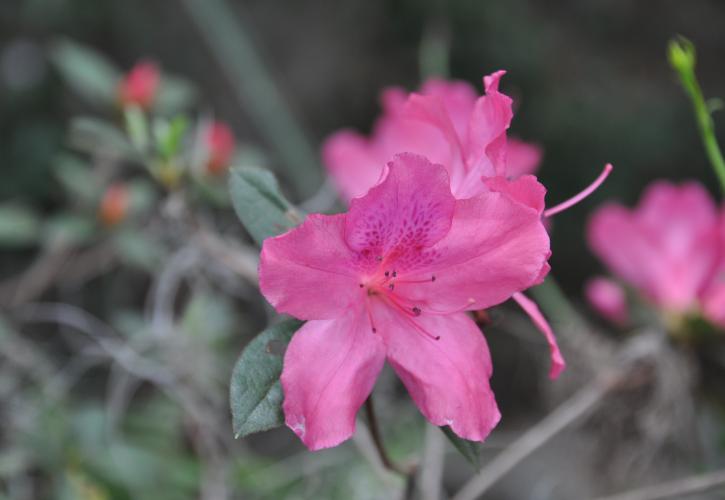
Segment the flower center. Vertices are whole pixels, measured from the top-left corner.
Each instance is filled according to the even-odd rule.
[[[391,268],[386,270],[382,265],[376,274],[360,283],[359,287],[364,291],[365,304],[373,333],[377,333],[377,328],[372,314],[371,301],[378,300],[402,314],[402,318],[417,331],[432,340],[439,340],[441,336],[431,333],[421,326],[415,319],[425,314],[432,315],[447,315],[466,310],[476,301],[471,297],[464,306],[450,311],[440,311],[428,306],[425,302],[417,301],[407,298],[397,286],[402,285],[419,285],[432,284],[436,282],[436,275],[432,274],[428,277],[410,279],[399,275],[398,271]]]

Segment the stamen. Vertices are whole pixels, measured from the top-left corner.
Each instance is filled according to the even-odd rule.
[[[606,164],[602,172],[592,184],[591,184],[585,189],[573,197],[555,206],[544,211],[544,217],[550,217],[559,213],[569,208],[578,203],[587,197],[599,187],[609,175],[613,168],[612,164]]]
[[[371,326],[372,333],[377,333],[377,329],[374,322],[369,301],[369,296],[367,296],[365,300],[365,304],[366,310]]]
[[[413,280],[397,280],[396,283],[401,284],[409,284],[428,283],[435,282],[436,278],[434,275],[432,277],[427,279]]]
[[[400,304],[395,296],[391,294],[387,294],[382,296],[387,299],[393,307],[404,313],[403,318],[420,333],[424,334],[424,335],[433,340],[440,340],[440,335],[434,335],[429,332],[422,327],[413,320],[411,316],[417,316],[414,310],[412,311]]]
[[[449,315],[468,310],[472,304],[473,304],[477,301],[473,298],[469,298],[466,303],[466,304],[458,308],[450,310],[445,311],[429,309],[426,308],[423,312],[427,314],[436,315]]]

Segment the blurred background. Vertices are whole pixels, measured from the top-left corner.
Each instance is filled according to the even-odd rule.
[[[616,168],[602,189],[577,207],[557,217],[552,230],[552,272],[577,312],[555,324],[571,369],[555,384],[546,380],[546,350],[535,332],[516,311],[505,306],[492,311],[487,333],[495,363],[494,386],[504,419],[483,448],[482,464],[594,377],[628,339],[597,321],[580,318],[590,313],[581,296],[584,281],[602,269],[587,247],[583,232],[588,214],[605,200],[616,199],[631,205],[654,178],[697,179],[716,195],[717,186],[702,149],[689,104],[666,60],[667,40],[682,33],[698,47],[698,74],[706,96],[724,95],[725,5],[714,0],[644,2],[584,0],[481,2],[477,1],[227,0],[232,15],[217,17],[203,0],[4,0],[0,8],[0,388],[0,498],[169,499],[204,498],[401,498],[407,485],[369,461],[370,447],[364,436],[333,450],[311,454],[284,428],[234,441],[229,415],[228,388],[233,363],[245,344],[268,323],[271,313],[255,289],[255,245],[238,221],[226,195],[226,180],[197,178],[182,198],[163,190],[163,166],[151,178],[124,164],[145,161],[124,156],[122,143],[114,155],[97,147],[118,139],[101,124],[78,123],[78,116],[123,123],[117,112],[90,99],[73,82],[71,65],[84,69],[82,50],[91,49],[125,73],[140,59],[150,59],[174,79],[176,98],[158,129],[173,130],[178,109],[186,113],[188,131],[212,119],[228,122],[236,138],[237,160],[271,168],[291,202],[313,207],[331,194],[322,189],[322,169],[293,172],[289,159],[296,150],[303,165],[317,164],[318,145],[332,132],[344,126],[368,132],[379,111],[378,92],[390,84],[415,90],[424,77],[442,71],[480,87],[482,75],[506,68],[502,89],[516,100],[512,134],[544,147],[544,160],[539,172],[550,204],[569,197],[591,181],[607,161]],[[692,350],[667,347],[654,364],[655,383],[631,386],[530,457],[501,480],[484,498],[576,499],[591,498],[723,465],[722,402],[707,389],[721,387],[722,368]],[[388,371],[376,387],[381,422],[392,454],[401,460],[445,455],[440,491],[450,496],[476,471],[449,444],[432,435],[395,378]],[[109,182],[121,179],[129,186],[134,214],[113,228],[98,223],[98,203]],[[425,480],[420,477],[412,496],[433,499]],[[256,97],[272,81],[279,93]]]

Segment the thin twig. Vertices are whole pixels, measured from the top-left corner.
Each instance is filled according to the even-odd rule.
[[[443,475],[443,471],[445,460],[445,437],[440,428],[430,424],[426,426],[424,452],[419,473],[419,488],[421,496],[421,500],[440,500],[441,494]]]
[[[718,487],[725,487],[725,470],[720,470],[706,474],[693,476],[667,482],[653,486],[643,488],[617,494],[612,496],[602,497],[597,500],[658,500],[670,498],[681,498],[684,496],[711,490]]]
[[[620,362],[613,368],[599,375],[537,424],[527,431],[499,454],[482,470],[465,484],[452,500],[475,500],[519,464],[560,432],[589,414],[602,400],[607,393],[627,380],[638,363],[650,356],[661,346],[661,337],[643,334],[624,345],[620,351]]]
[[[382,435],[380,431],[371,396],[366,401],[364,405],[369,426],[375,447],[384,466],[389,470],[406,477],[411,473],[411,470],[403,467],[397,464],[391,460],[384,446]]]

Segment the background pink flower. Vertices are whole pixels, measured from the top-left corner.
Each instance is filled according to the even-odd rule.
[[[639,290],[649,299],[664,310],[683,314],[699,307],[699,299],[710,278],[720,252],[717,236],[717,210],[708,193],[698,184],[692,182],[678,185],[659,180],[647,188],[638,206],[631,210],[617,204],[609,204],[599,209],[591,218],[588,229],[589,244],[596,255],[619,277]]]

